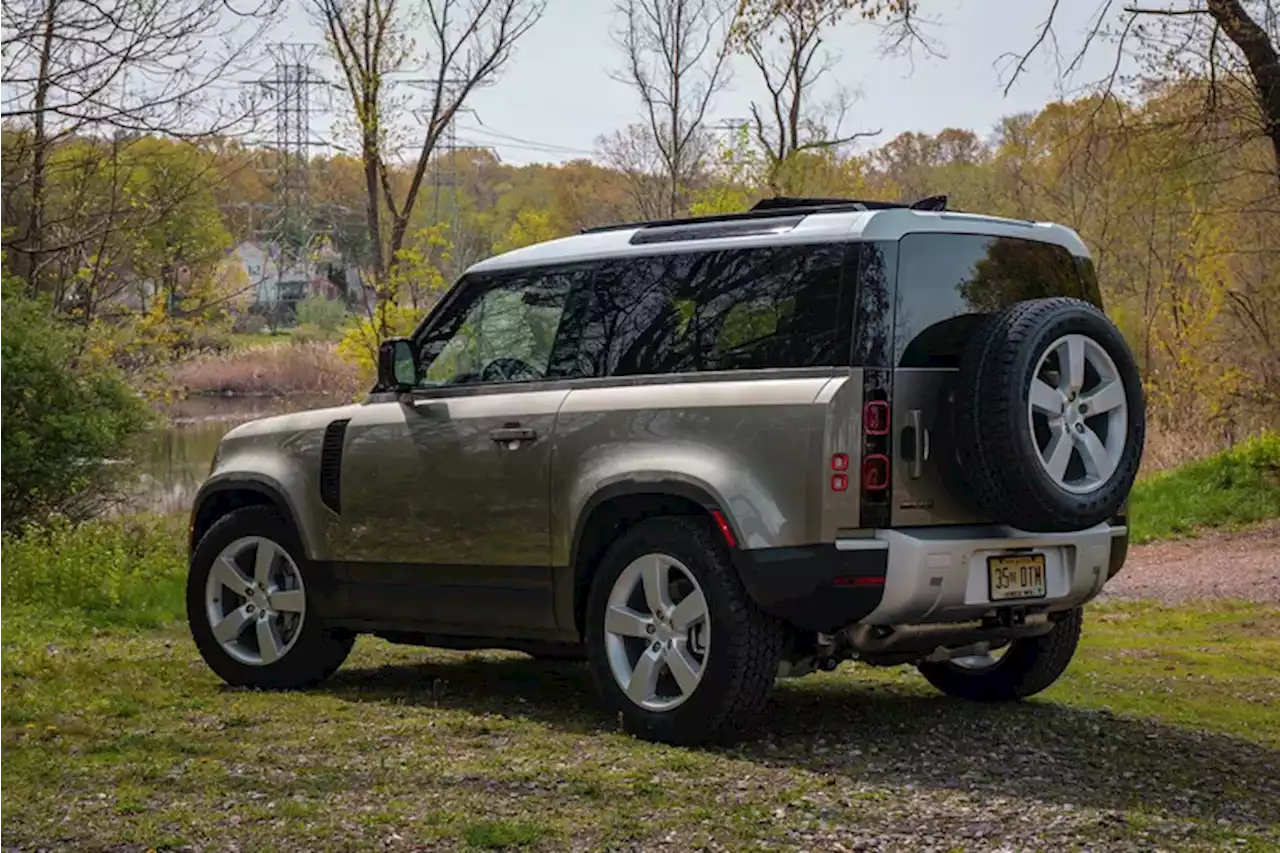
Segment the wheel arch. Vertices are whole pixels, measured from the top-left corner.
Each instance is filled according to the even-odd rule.
[[[573,625],[580,638],[585,630],[585,610],[591,582],[600,560],[610,543],[629,528],[646,519],[663,516],[702,517],[709,524],[723,525],[721,531],[727,542],[737,542],[733,525],[709,490],[695,484],[678,480],[648,481],[628,480],[611,484],[599,490],[588,500],[579,516],[573,535],[570,562],[573,572]]]
[[[311,550],[284,491],[276,484],[256,479],[238,478],[207,482],[201,489],[194,502],[189,524],[189,554],[193,554],[200,540],[217,521],[231,512],[247,506],[266,506],[276,509],[284,520],[293,527],[303,541],[304,550],[310,555]]]

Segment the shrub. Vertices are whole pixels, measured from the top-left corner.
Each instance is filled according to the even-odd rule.
[[[325,395],[348,401],[370,386],[359,378],[356,368],[340,357],[332,344],[295,342],[287,346],[262,345],[239,349],[224,354],[199,356],[169,368],[168,375],[171,386],[187,394],[266,395],[276,396],[296,393]]]
[[[301,326],[313,326],[325,333],[335,332],[345,324],[347,313],[346,304],[339,300],[312,296],[304,299],[297,304],[296,311],[296,321]]]
[[[184,606],[185,562],[181,518],[140,518],[89,522],[76,526],[61,517],[53,517],[44,525],[25,528],[21,537],[4,533],[2,540],[3,583],[2,598],[7,621],[16,614],[32,620],[43,620],[64,625],[153,627],[181,618]]]
[[[233,322],[232,331],[239,334],[260,334],[267,328],[267,320],[260,314],[244,312],[237,315]]]
[[[379,303],[372,317],[355,315],[349,320],[337,350],[339,355],[358,370],[358,374],[363,383],[370,384],[376,379],[378,350],[381,339],[380,329],[385,328],[388,337],[410,335],[426,311],[383,301]]]
[[[133,469],[117,463],[126,456],[131,440],[148,425],[151,416],[146,405],[84,332],[59,320],[45,301],[30,298],[6,284],[3,297],[2,362],[3,385],[0,424],[3,461],[2,505],[3,529],[10,532],[58,513],[77,521],[95,513],[123,476]]]
[[[1227,450],[1177,468],[1149,476],[1136,484],[1131,496],[1132,535],[1135,542],[1194,532],[1201,527],[1233,527],[1280,516],[1280,433],[1262,432]]]
[[[339,337],[336,331],[327,331],[311,323],[296,326],[290,333],[290,342],[296,345],[334,342]]]

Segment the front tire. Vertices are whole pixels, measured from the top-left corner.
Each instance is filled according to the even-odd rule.
[[[920,663],[917,670],[936,688],[948,695],[972,701],[993,702],[1015,701],[1035,694],[1051,686],[1065,671],[1077,648],[1082,628],[1083,608],[1077,608],[1066,613],[1047,634],[1013,641],[1003,656],[988,666],[977,668],[962,665],[953,661]]]
[[[342,664],[354,644],[354,634],[330,629],[316,606],[315,580],[293,527],[272,508],[255,506],[238,509],[219,519],[202,538],[192,556],[186,594],[189,627],[200,654],[213,671],[229,685],[265,689],[284,689],[310,686],[326,679]]]
[[[749,731],[761,716],[775,679],[784,644],[784,624],[760,610],[745,592],[724,546],[706,523],[694,518],[672,517],[646,520],[628,530],[610,546],[594,578],[588,600],[586,638],[589,665],[595,684],[606,705],[620,713],[625,729],[638,737],[661,742],[686,744],[737,739]]]

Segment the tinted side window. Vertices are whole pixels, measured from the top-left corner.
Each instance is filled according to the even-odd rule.
[[[902,367],[941,367],[958,365],[961,351],[984,316],[1018,301],[1054,296],[1087,297],[1073,257],[1064,247],[1029,240],[957,234],[917,234],[904,237],[900,242],[895,330],[895,361]]]
[[[565,272],[533,271],[474,281],[434,327],[421,338],[419,354],[421,374],[419,384],[427,386],[533,381],[549,377],[553,348],[567,296],[576,281],[587,278],[585,271]]]
[[[559,375],[617,376],[833,365],[848,355],[849,332],[839,320],[842,245],[821,245],[766,248],[653,256],[612,261],[600,265],[593,284],[568,306],[552,370]]]

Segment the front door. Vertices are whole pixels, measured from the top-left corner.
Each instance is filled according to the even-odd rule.
[[[370,611],[368,619],[432,623],[434,629],[483,634],[496,627],[553,630],[549,497],[552,436],[556,415],[569,390],[551,386],[547,374],[553,344],[572,275],[528,273],[468,281],[415,342],[421,358],[419,387],[398,399],[369,404],[348,424],[342,468],[341,522],[332,541],[348,583],[352,609]]]

